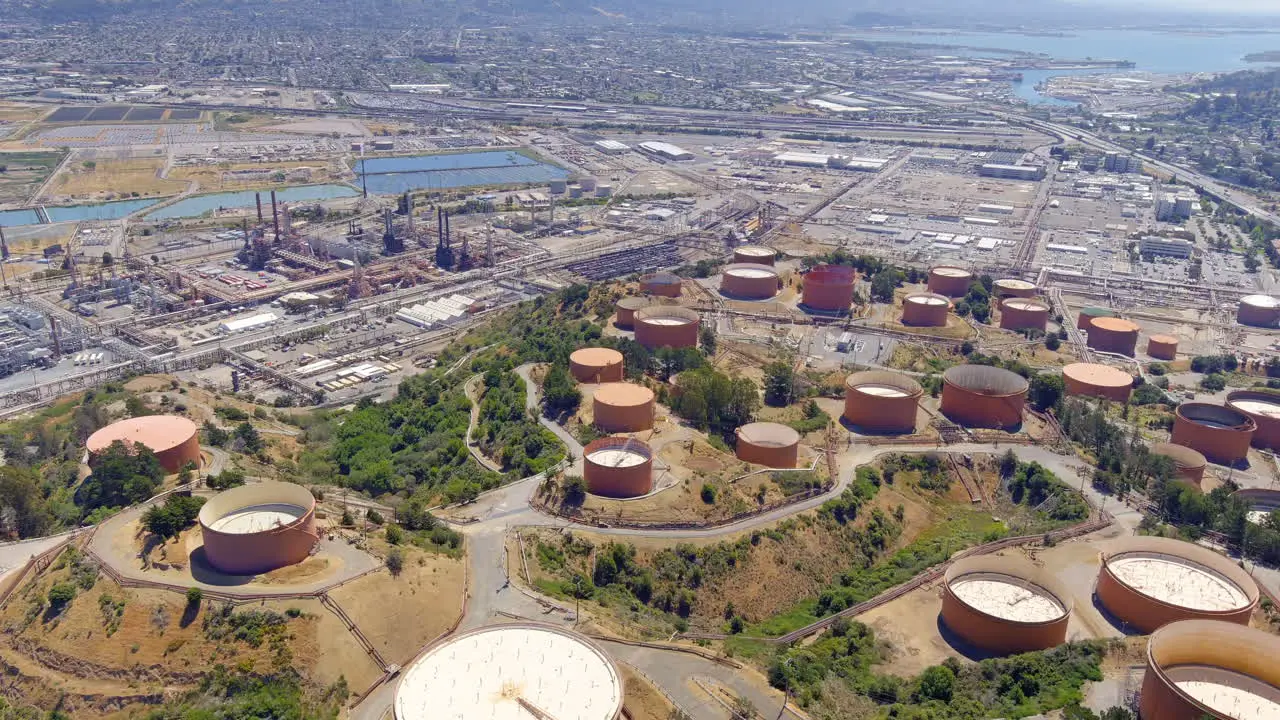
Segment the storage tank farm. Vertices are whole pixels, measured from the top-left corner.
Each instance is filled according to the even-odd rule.
[[[651,306],[653,301],[647,298],[641,297],[625,297],[618,300],[615,305],[616,315],[616,324],[619,328],[628,329],[634,329],[634,313],[644,308]]]
[[[1020,426],[1029,383],[1022,376],[1001,368],[979,365],[958,365],[944,371],[940,408],[945,416],[962,426],[978,428],[1010,429]]]
[[[677,275],[666,272],[658,272],[641,276],[639,283],[640,293],[649,295],[674,298],[680,297],[682,293],[682,279]]]
[[[1280,718],[1280,637],[1264,631],[1231,623],[1208,620],[1186,620],[1166,625],[1153,633],[1147,643],[1146,668],[1139,700],[1139,717],[1143,720],[1255,720]]]
[[[1233,408],[1205,403],[1190,402],[1181,404],[1176,408],[1171,442],[1191,448],[1203,454],[1211,462],[1226,465],[1233,465],[1246,459],[1257,425],[1251,417]]]
[[[1003,300],[1000,304],[1000,319],[999,324],[1002,329],[1017,331],[1022,330],[1038,330],[1042,332],[1046,330],[1051,312],[1048,304],[1041,300],[1019,297],[1014,297]]]
[[[972,273],[960,267],[948,266],[939,266],[931,269],[928,276],[927,287],[929,292],[952,298],[966,295],[973,280]]]
[[[1269,392],[1260,390],[1237,390],[1229,393],[1226,398],[1226,405],[1250,417],[1257,425],[1251,441],[1253,447],[1275,451],[1280,449],[1280,393]]]
[[[1132,357],[1135,353],[1140,330],[1139,326],[1131,321],[1114,317],[1098,317],[1091,320],[1088,330],[1087,345],[1094,350],[1119,354]]]
[[[919,401],[924,391],[918,382],[909,376],[888,371],[865,371],[849,375],[845,382],[845,400],[843,420],[863,432],[890,434],[910,434],[915,432]]]
[[[1185,480],[1200,488],[1208,462],[1202,453],[1190,448],[1170,443],[1157,443],[1150,446],[1151,454],[1166,456],[1173,460],[1175,468],[1175,478]]]
[[[774,265],[776,261],[776,251],[768,247],[757,245],[743,245],[734,249],[734,255],[733,262],[736,264],[753,264]]]
[[[740,426],[735,430],[736,440],[735,453],[739,460],[775,468],[796,468],[798,461],[800,434],[791,427],[777,423],[765,422],[758,422]]]
[[[623,436],[611,436],[594,440],[584,448],[584,478],[590,493],[610,498],[630,498],[641,497],[651,492],[653,485],[653,452],[645,442]]]
[[[723,270],[721,277],[720,292],[724,297],[749,300],[763,300],[772,298],[779,292],[781,280],[777,270],[766,264],[737,263],[726,266]]]
[[[1271,296],[1254,294],[1241,299],[1237,312],[1237,322],[1242,325],[1266,328],[1275,328],[1280,321],[1280,299]]]
[[[682,348],[692,348],[697,346],[701,318],[697,312],[685,308],[674,306],[651,305],[634,312],[635,340],[648,349],[653,350],[661,347]]]
[[[1063,375],[1066,391],[1069,395],[1082,395],[1102,398],[1116,402],[1123,403],[1127,401],[1133,388],[1133,376],[1121,369],[1099,363],[1073,363],[1063,367]]]
[[[488,626],[448,636],[431,645],[401,673],[395,692],[394,720],[618,720],[623,716],[624,690],[620,673],[608,655],[588,638],[561,628],[532,623],[513,623]]]
[[[1095,588],[1096,598],[1109,613],[1128,628],[1146,634],[1172,622],[1190,619],[1210,619],[1246,625],[1259,602],[1260,592],[1252,577],[1228,558],[1194,544],[1161,537],[1136,536],[1118,540],[1118,547],[1102,555],[1102,562]]]
[[[1179,342],[1176,337],[1168,335],[1159,334],[1148,337],[1147,353],[1150,357],[1161,360],[1176,360]]]
[[[580,348],[569,355],[569,369],[572,376],[580,383],[596,383],[619,382],[624,379],[624,357],[619,351],[608,348]]]
[[[201,508],[198,516],[206,561],[215,569],[231,575],[254,575],[297,563],[307,558],[319,538],[315,528],[315,500],[310,491],[301,485],[279,482],[262,482],[244,485],[225,491],[208,500]]]
[[[1017,557],[982,556],[958,560],[949,567],[944,576],[941,616],[943,622],[949,630],[969,644],[984,651],[999,654],[1011,654],[1050,649],[1065,642],[1073,603],[1070,593],[1054,576]]]
[[[802,304],[805,309],[822,312],[844,313],[849,311],[852,304],[856,282],[856,272],[852,267],[837,265],[817,265],[805,274],[803,281]]]
[[[1085,331],[1089,330],[1094,319],[1104,317],[1117,317],[1118,313],[1111,309],[1096,307],[1086,307],[1080,311],[1077,317],[1077,328]]]
[[[947,315],[951,305],[949,300],[946,296],[935,293],[914,293],[906,296],[903,301],[902,315],[901,319],[903,325],[917,327],[945,327],[947,320]]]
[[[649,388],[632,383],[616,382],[600,385],[593,395],[593,423],[601,430],[612,433],[635,432],[651,429],[653,425],[655,405],[655,395]]]
[[[1030,298],[1035,296],[1039,290],[1034,283],[1019,279],[1011,278],[998,279],[994,281],[992,289],[993,293],[996,297],[1001,299],[1013,297]]]
[[[192,421],[184,417],[168,415],[154,415],[126,419],[108,425],[91,434],[86,443],[90,464],[115,441],[120,441],[130,448],[137,444],[141,444],[155,454],[157,459],[167,473],[177,473],[188,463],[200,464],[199,429]]]

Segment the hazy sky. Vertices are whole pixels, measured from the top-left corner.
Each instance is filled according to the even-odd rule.
[[[1165,8],[1173,10],[1183,10],[1213,12],[1240,12],[1280,14],[1280,1],[1276,0],[1074,0],[1079,3],[1105,5],[1118,8],[1141,6],[1151,8]]]

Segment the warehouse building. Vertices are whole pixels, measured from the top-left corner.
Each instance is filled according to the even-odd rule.
[[[694,160],[694,154],[678,146],[669,143],[653,141],[641,142],[637,147],[644,152],[655,155],[669,160],[680,161]]]

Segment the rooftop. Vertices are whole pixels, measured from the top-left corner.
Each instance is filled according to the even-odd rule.
[[[949,586],[953,594],[970,606],[989,615],[1018,622],[1047,622],[1062,617],[1066,611],[1062,604],[1045,591],[1017,578],[990,573],[963,576]]]
[[[1124,583],[1140,593],[1173,605],[1196,610],[1215,611],[1234,610],[1248,605],[1250,601],[1244,591],[1234,583],[1222,576],[1189,560],[1171,555],[1148,553],[1135,553],[1118,556],[1108,563],[1109,570]]]

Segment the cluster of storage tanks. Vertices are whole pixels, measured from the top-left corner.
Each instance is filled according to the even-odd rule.
[[[942,327],[946,325],[948,312],[953,308],[952,299],[966,296],[975,279],[971,272],[962,268],[950,266],[941,266],[930,269],[927,281],[927,291],[909,294],[904,298],[901,320],[904,325],[915,327]],[[993,281],[991,289],[991,305],[1000,311],[999,327],[1012,331],[1033,330],[1046,331],[1052,311],[1048,303],[1036,297],[1038,290],[1034,283],[1015,278],[1006,278]]]
[[[941,412],[951,420],[967,427],[1009,430],[1020,426],[1029,384],[1022,376],[1004,369],[981,365],[960,365],[944,371],[940,407]],[[918,403],[923,394],[923,388],[912,377],[889,371],[866,371],[847,376],[845,385],[844,421],[861,432],[873,434],[909,434],[915,432]]]
[[[697,347],[701,319],[697,312],[680,306],[659,304],[649,297],[631,297],[620,298],[615,304],[615,323],[619,328],[633,331],[636,341],[650,350],[663,347],[680,348]],[[678,294],[679,286],[660,279],[651,283],[650,288]]]
[[[1280,663],[1274,662],[1280,649],[1280,638],[1247,626],[1261,594],[1252,578],[1227,558],[1193,544],[1162,538],[1131,538],[1103,556],[1094,592],[1098,603],[1123,629],[1150,635],[1140,709],[1142,720],[1200,720],[1205,717],[1226,718],[1280,717]],[[1072,593],[1052,575],[1020,558],[987,556],[958,560],[945,572],[940,617],[948,631],[966,644],[993,654],[1010,654],[1048,649],[1065,642],[1073,606]]]

